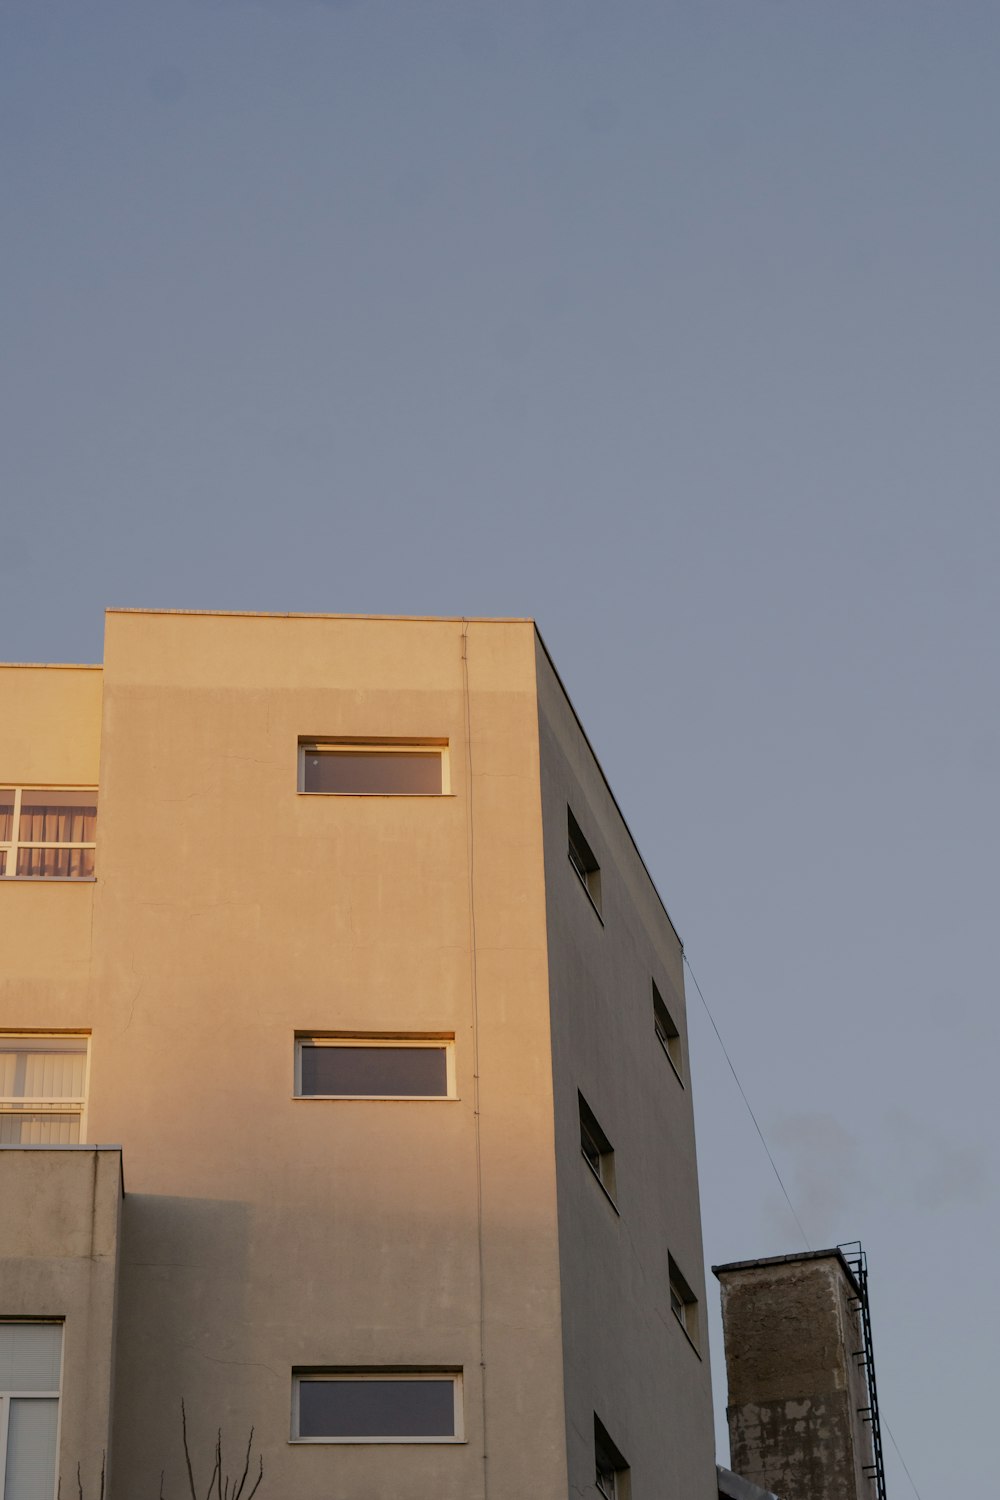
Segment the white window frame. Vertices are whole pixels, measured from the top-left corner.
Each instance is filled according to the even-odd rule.
[[[323,1445],[449,1445],[465,1443],[464,1422],[463,1373],[461,1369],[409,1368],[397,1369],[386,1367],[354,1369],[297,1368],[292,1371],[292,1405],[290,1442],[298,1444]],[[454,1435],[413,1436],[299,1436],[301,1382],[326,1381],[430,1381],[450,1380],[453,1385],[454,1407]]]
[[[604,925],[601,868],[585,835],[571,808],[567,806],[567,857],[595,912]]]
[[[15,879],[37,881],[85,882],[94,880],[96,875],[76,876],[20,876],[16,875],[18,850],[23,849],[89,850],[96,850],[96,841],[32,841],[22,840],[18,837],[21,815],[22,793],[48,792],[99,793],[96,786],[78,787],[74,786],[36,785],[13,786],[6,784],[0,787],[0,791],[13,792],[12,839],[0,842],[0,854],[5,854],[4,868],[0,875],[0,879]]]
[[[679,1083],[684,1087],[683,1066],[683,1046],[679,1029],[654,979],[652,985],[654,1028],[656,1036],[670,1064]],[[661,1009],[666,1019],[668,1029],[664,1029],[659,1013]]]
[[[90,1034],[78,1032],[50,1032],[0,1031],[0,1050],[4,1050],[6,1044],[10,1044],[10,1050],[30,1050],[30,1042],[77,1042],[84,1056],[84,1083],[82,1096],[48,1096],[20,1095],[0,1096],[0,1117],[26,1115],[33,1111],[40,1114],[77,1114],[80,1122],[78,1144],[87,1144],[87,1103],[89,1095],[90,1069]],[[18,1049],[17,1043],[28,1043],[29,1047]],[[4,1491],[0,1485],[0,1500]]]
[[[671,1312],[681,1327],[690,1344],[699,1354],[699,1301],[690,1288],[672,1255],[668,1254],[668,1290]]]
[[[611,1205],[618,1214],[615,1157],[614,1148],[583,1095],[578,1091],[581,1156]],[[585,1140],[593,1149],[593,1153],[597,1158],[597,1164],[593,1161],[584,1144]]]
[[[606,1500],[627,1500],[630,1493],[630,1470],[627,1462],[619,1451],[595,1413],[595,1492]]]
[[[355,797],[430,798],[451,795],[449,744],[447,739],[409,739],[340,737],[330,740],[314,737],[299,740],[298,753],[298,791],[300,795],[312,797]],[[395,754],[439,754],[441,766],[441,792],[387,792],[383,791],[363,792],[307,792],[305,786],[305,762],[308,755],[355,754],[359,752]]]
[[[455,1040],[453,1034],[439,1035],[375,1034],[297,1033],[295,1039],[295,1057],[294,1098],[302,1100],[372,1102],[386,1101],[413,1102],[439,1102],[457,1099],[455,1052]],[[446,1093],[429,1095],[399,1094],[380,1095],[372,1094],[307,1094],[302,1092],[302,1050],[304,1046],[328,1047],[403,1048],[444,1050],[446,1055]]]
[[[0,1324],[41,1324],[47,1326],[57,1326],[61,1329],[60,1350],[60,1386],[54,1391],[0,1391],[0,1500],[5,1492],[9,1431],[9,1409],[11,1400],[55,1400],[57,1404],[56,1455],[55,1471],[53,1475],[53,1493],[55,1497],[58,1481],[59,1455],[62,1409],[61,1389],[65,1354],[65,1324],[62,1318],[16,1318],[0,1317]]]

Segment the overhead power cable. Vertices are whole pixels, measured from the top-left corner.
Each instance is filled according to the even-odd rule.
[[[793,1204],[759,1123],[729,1053],[717,1024],[685,951],[683,960],[699,997],[756,1131],[792,1216],[808,1250],[812,1248]],[[883,1417],[882,1422],[916,1499],[922,1499],[897,1442],[888,1423]]]
[[[790,1197],[756,1116],[710,1009],[686,953],[683,953],[683,959],[704,1008],[757,1133],[790,1212],[797,1226],[807,1250],[812,1250],[811,1245]]]
[[[901,1465],[909,1483],[917,1500],[921,1500],[921,1497],[908,1467],[897,1442],[887,1421],[882,1417],[882,1423],[889,1437]]]

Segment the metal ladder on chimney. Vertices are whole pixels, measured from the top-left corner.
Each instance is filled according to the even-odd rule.
[[[853,1352],[858,1364],[864,1370],[869,1405],[858,1408],[858,1413],[871,1426],[873,1462],[862,1467],[873,1483],[875,1500],[886,1500],[886,1487],[875,1372],[868,1292],[868,1272],[866,1255],[859,1241],[845,1243],[838,1247],[851,1271],[858,1289],[858,1297],[852,1300],[857,1304],[863,1338],[863,1347]]]

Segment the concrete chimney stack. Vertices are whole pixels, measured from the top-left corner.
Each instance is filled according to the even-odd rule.
[[[839,1248],[713,1267],[721,1285],[729,1402],[727,1410],[733,1470],[783,1500],[885,1500],[867,1305],[866,1269],[863,1254],[846,1257]]]

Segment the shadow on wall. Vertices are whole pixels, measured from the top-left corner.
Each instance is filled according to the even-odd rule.
[[[187,1482],[180,1402],[191,1385],[192,1364],[203,1360],[220,1373],[231,1359],[225,1378],[210,1382],[216,1394],[211,1410],[187,1410],[191,1448],[199,1467],[210,1466],[219,1427],[232,1431],[239,1443],[253,1421],[240,1397],[239,1354],[245,1351],[246,1284],[249,1208],[244,1202],[127,1193],[123,1203],[122,1255],[117,1326],[127,1334],[119,1339],[115,1389],[115,1472],[141,1478],[142,1492],[158,1496],[161,1473],[166,1472],[165,1494],[182,1493]],[[111,1496],[118,1494],[112,1473]],[[160,1414],[151,1425],[150,1412]]]
[[[188,1435],[186,1406],[182,1399],[180,1410],[181,1438],[185,1460],[186,1488],[191,1500],[201,1500],[202,1492],[194,1475],[210,1472],[205,1495],[220,1494],[227,1500],[242,1500],[246,1490],[246,1500],[252,1500],[263,1482],[264,1468],[262,1455],[254,1453],[254,1428],[250,1429],[241,1471],[238,1459],[235,1473],[229,1473],[223,1458],[223,1431],[218,1428],[214,1449],[206,1458],[204,1467],[192,1455]],[[103,1454],[94,1493],[84,1486],[81,1463],[76,1465],[76,1490],[79,1500],[106,1500],[106,1454]],[[165,1500],[164,1491],[165,1474],[161,1473],[158,1500]],[[59,1480],[56,1500],[62,1498],[62,1479]]]

